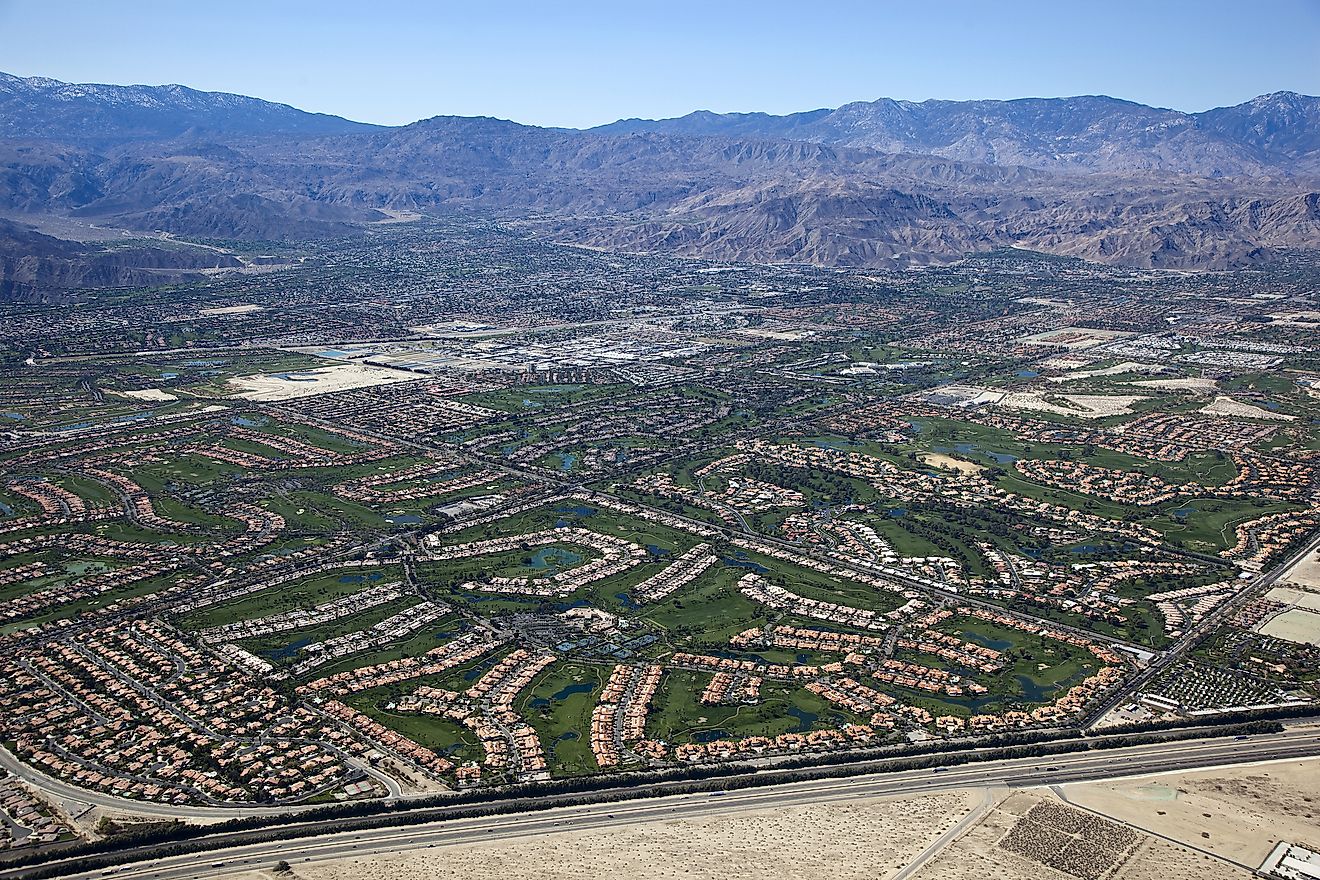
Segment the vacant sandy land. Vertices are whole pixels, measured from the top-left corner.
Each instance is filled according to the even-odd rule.
[[[1312,592],[1290,586],[1280,586],[1272,588],[1262,597],[1269,601],[1313,611],[1320,611],[1320,592]]]
[[[1037,791],[1016,793],[1000,803],[993,811],[914,874],[913,880],[1079,880],[1076,875],[1058,870],[1001,847],[999,843],[1032,807],[1043,802],[1059,802],[1051,793]],[[1112,876],[1117,880],[1243,880],[1251,876],[1249,871],[1226,864],[1209,856],[1142,834],[1135,848]]]
[[[1257,628],[1257,632],[1269,636],[1295,642],[1320,646],[1320,613],[1296,608],[1283,612],[1273,617]]]
[[[424,379],[428,377],[395,370],[358,364],[341,364],[316,369],[235,377],[227,380],[229,386],[234,389],[235,396],[250,400],[267,402],[284,400],[373,386]]]
[[[297,876],[309,880],[429,880],[433,878],[461,878],[465,880],[509,880],[514,877],[547,880],[670,878],[737,880],[796,880],[827,877],[833,880],[876,880],[895,874],[946,829],[965,816],[980,793],[952,792],[904,800],[875,799],[849,804],[818,805],[661,822],[617,828],[546,835],[532,839],[446,847],[296,866]]]
[[[239,304],[231,306],[206,308],[199,310],[198,314],[202,316],[214,316],[237,315],[246,314],[263,310],[261,306],[256,304]]]
[[[1189,391],[1195,393],[1207,393],[1215,391],[1218,387],[1217,380],[1201,377],[1184,377],[1180,378],[1133,381],[1126,384],[1142,387],[1176,391]]]
[[[1046,380],[1052,383],[1062,383],[1094,377],[1099,377],[1129,373],[1148,374],[1158,368],[1151,365],[1132,362],[1124,362],[1109,367],[1073,372],[1058,376],[1050,377]]]
[[[1090,395],[1070,394],[1052,395],[1066,402],[1064,406],[1052,402],[1039,392],[1013,392],[1005,395],[1000,402],[1003,406],[1018,409],[1041,411],[1084,418],[1097,418],[1132,413],[1132,404],[1148,399],[1144,396],[1126,395]]]
[[[164,402],[178,400],[177,396],[162,389],[150,388],[151,389],[131,390],[125,391],[113,390],[109,392],[127,398],[145,401],[160,402]]]
[[[938,468],[945,468],[960,471],[966,473],[979,473],[986,469],[979,464],[943,454],[935,453],[923,453],[920,457],[922,461]]]
[[[1300,560],[1279,579],[1283,582],[1320,589],[1320,548],[1308,554]]]
[[[1239,417],[1279,421],[1294,421],[1294,416],[1275,412],[1250,404],[1246,404],[1225,396],[1218,396],[1211,403],[1199,410],[1200,413],[1232,417]]]
[[[1070,801],[1131,824],[1248,865],[1259,866],[1278,840],[1303,841],[1320,839],[1320,759],[1307,759],[1253,766],[1167,775],[1129,780],[1066,785],[1064,789]]]

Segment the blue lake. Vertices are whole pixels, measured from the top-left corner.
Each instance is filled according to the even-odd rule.
[[[562,701],[573,695],[578,694],[590,693],[595,689],[595,684],[591,682],[576,682],[565,686],[550,697],[554,702]]]

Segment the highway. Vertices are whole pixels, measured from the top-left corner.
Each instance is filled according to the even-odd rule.
[[[1153,744],[1049,757],[993,761],[939,769],[897,772],[838,779],[815,780],[739,790],[544,809],[532,812],[334,833],[237,846],[154,860],[145,852],[142,861],[115,868],[76,872],[77,862],[70,863],[64,876],[86,880],[108,876],[130,880],[189,880],[269,867],[281,859],[294,864],[476,842],[510,840],[560,832],[610,828],[655,821],[839,801],[850,802],[869,797],[911,795],[955,789],[995,787],[1020,788],[1136,776],[1168,771],[1320,755],[1320,728],[1295,728],[1284,732],[1239,739],[1216,738]],[[24,876],[22,869],[0,870],[0,880],[15,880]]]

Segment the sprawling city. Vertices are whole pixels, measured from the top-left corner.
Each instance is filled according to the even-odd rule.
[[[7,133],[0,190],[0,837],[0,878],[182,878],[795,877],[1094,879],[1320,877],[1320,392],[1320,224],[1314,211],[1266,241],[1279,205],[1255,201],[1249,255],[1171,230],[1145,258],[1004,231],[966,242],[846,258],[764,259],[762,251],[728,252],[649,219],[572,209],[490,207],[476,182],[461,209],[358,192],[372,217],[349,216],[323,192],[303,234],[188,226],[221,196],[207,193],[129,220],[110,165],[173,162],[168,196],[195,163],[230,162],[221,142]],[[5,77],[6,113],[41,90],[100,103],[104,87]],[[59,138],[106,164],[74,184],[45,153]],[[96,185],[85,208],[34,206],[32,191]],[[331,178],[339,141],[323,132],[298,143]]]

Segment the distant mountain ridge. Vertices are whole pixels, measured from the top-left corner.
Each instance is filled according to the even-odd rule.
[[[1320,100],[1286,91],[1194,115],[1101,96],[990,101],[864,102],[786,115],[696,113],[670,121],[625,120],[588,131],[544,128],[484,117],[439,116],[398,127],[371,126],[244,97],[168,86],[73,86],[48,80],[0,77],[0,213],[67,216],[105,226],[237,240],[290,240],[352,235],[391,212],[468,212],[513,222],[562,241],[595,247],[718,259],[848,266],[899,266],[955,260],[974,252],[1010,246],[1122,265],[1187,269],[1229,269],[1266,260],[1282,248],[1320,248]]]
[[[199,91],[178,85],[147,86],[133,85],[72,84],[41,77],[21,78],[0,72],[0,137],[86,140],[153,139],[177,137],[194,130],[252,135],[265,134],[341,134],[373,130],[377,127],[334,116],[310,113],[286,105],[228,93]]]
[[[1104,96],[1017,99],[1008,101],[927,101],[918,103],[885,99],[785,115],[696,112],[678,118],[658,120],[628,119],[591,129],[599,133],[643,132],[793,139],[894,152],[920,153],[973,162],[1019,165],[1048,169],[1117,172],[1156,170],[1213,177],[1320,169],[1320,98],[1279,91],[1242,104],[1195,113],[1156,108]]]

